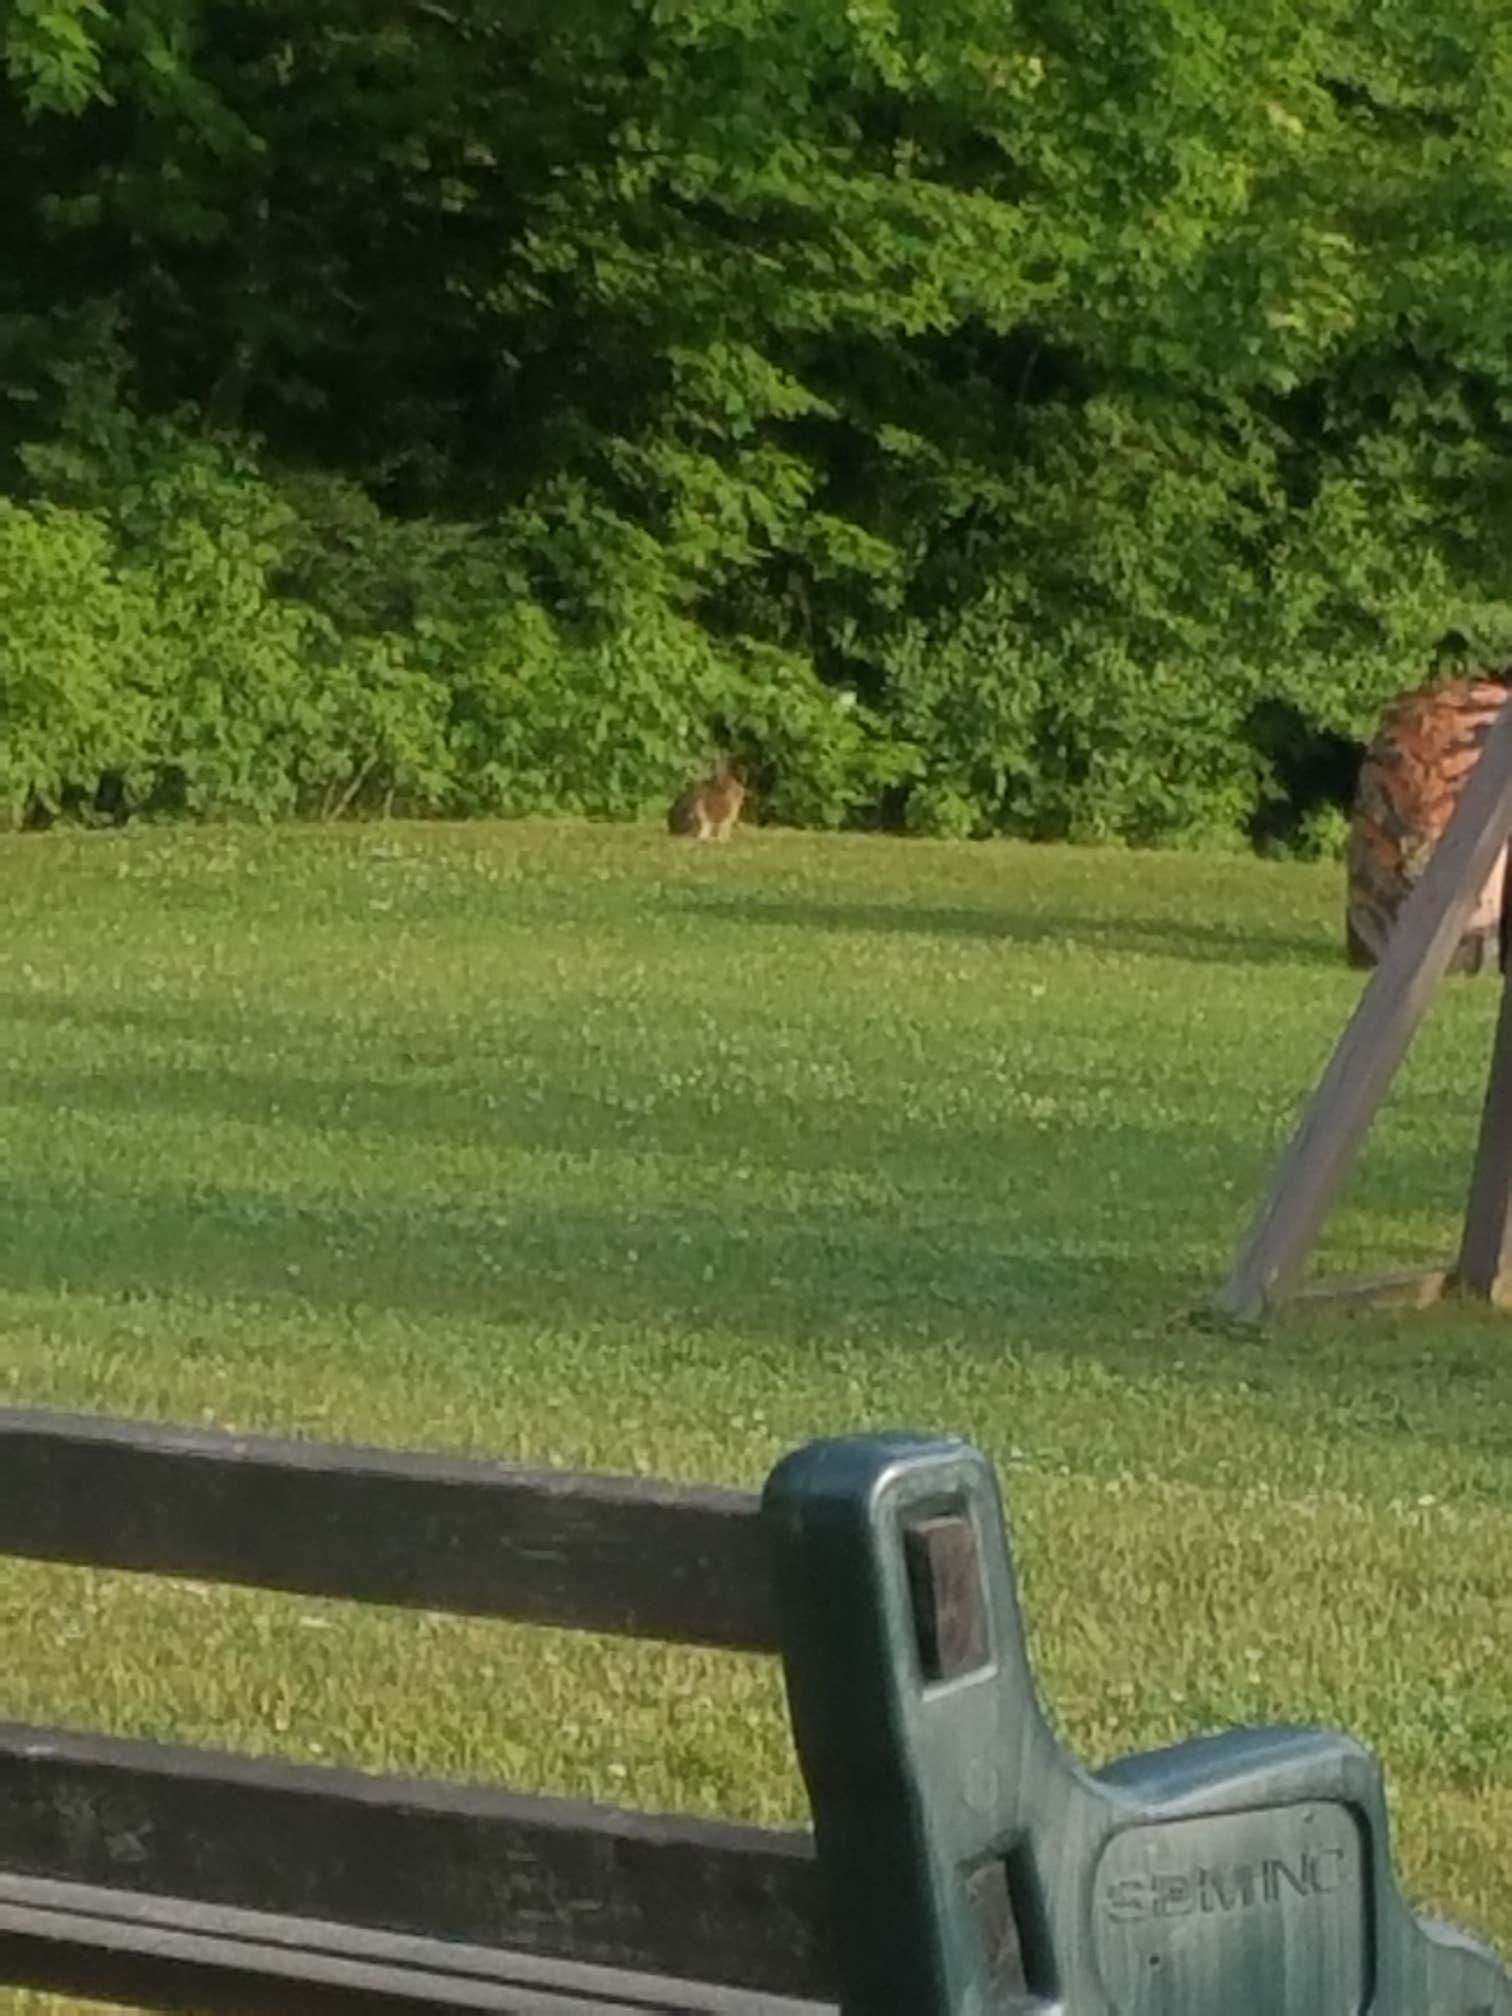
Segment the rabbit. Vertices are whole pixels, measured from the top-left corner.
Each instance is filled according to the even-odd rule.
[[[739,819],[747,789],[732,770],[728,761],[722,759],[708,777],[684,791],[673,804],[668,815],[668,829],[673,835],[701,840],[727,841]]]

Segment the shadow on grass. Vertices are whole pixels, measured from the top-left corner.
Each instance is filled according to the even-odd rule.
[[[104,1003],[55,1001],[27,1012],[86,1030],[191,1034],[210,1043],[204,1061],[25,1069],[7,1089],[17,1153],[0,1199],[0,1284],[13,1290],[220,1295],[487,1317],[555,1331],[623,1323],[825,1340],[869,1334],[1000,1342],[1004,1326],[1072,1328],[1094,1314],[1181,1307],[1199,1287],[1214,1215],[1179,1231],[1182,1198],[1213,1189],[1229,1144],[1202,1127],[1120,1121],[1117,1159],[1129,1189],[1098,1212],[1099,1129],[1084,1106],[1096,1089],[1060,1068],[1027,1063],[998,1111],[910,1110],[893,1099],[833,1098],[820,1109],[763,1083],[753,1098],[717,1079],[670,1091],[653,1070],[621,1068],[601,1090],[581,1082],[572,1057],[535,1050],[523,1082],[507,1058],[438,1056],[438,1070],[411,1067],[404,1042],[383,1045],[368,1073],[276,1058],[282,1034],[261,1026],[254,1047],[223,1055],[232,1027],[174,1008],[148,1014]],[[73,1114],[108,1123],[95,1182],[49,1178],[50,1124]],[[245,1151],[233,1132],[177,1182],[170,1162],[185,1127],[248,1129]],[[149,1181],[139,1189],[142,1142],[152,1143]],[[237,1179],[244,1152],[266,1181]]]
[[[607,1379],[645,1392],[665,1374],[722,1377],[732,1351],[756,1358],[771,1381],[870,1363],[885,1380],[911,1380],[910,1364],[957,1362],[970,1392],[976,1377],[1011,1395],[1017,1364],[1081,1366],[1120,1382],[1106,1397],[1145,1379],[1252,1406],[1267,1394],[1310,1436],[1363,1430],[1413,1446],[1436,1440],[1487,1475],[1512,1454],[1512,1415],[1505,1378],[1505,1320],[1298,1323],[1263,1333],[1211,1334],[1189,1326],[1184,1313],[1209,1286],[1210,1252],[1177,1239],[1112,1248],[1075,1225],[1057,1246],[1044,1225],[956,1216],[941,1197],[887,1215],[862,1205],[822,1212],[761,1204],[736,1216],[714,1200],[631,1205],[612,1195],[601,1205],[511,1197],[492,1208],[463,1201],[292,1201],[251,1188],[98,1190],[85,1204],[12,1183],[0,1187],[0,1287],[10,1294],[203,1303],[195,1328],[213,1352],[217,1309],[338,1317],[358,1337],[369,1314],[395,1315],[437,1340],[436,1360],[413,1377],[447,1390],[447,1324],[461,1324],[475,1342],[462,1345],[476,1378],[479,1325],[518,1376],[534,1364],[547,1380],[553,1355],[603,1357]],[[331,1369],[344,1381],[361,1374],[361,1355]]]
[[[26,1073],[11,1108],[37,1113],[42,1143],[48,1116],[82,1113],[139,1121],[148,1139],[162,1121],[253,1129],[259,1166],[281,1154],[317,1193],[301,1205],[268,1186],[236,1186],[234,1140],[208,1182],[162,1180],[143,1191],[51,1189],[40,1148],[0,1195],[0,1283],[12,1289],[215,1294],[480,1316],[557,1328],[624,1322],[753,1330],[814,1339],[894,1330],[984,1343],[1043,1330],[1076,1351],[1078,1330],[1149,1332],[1203,1302],[1250,1203],[1232,1171],[1269,1172],[1250,1135],[1169,1116],[1157,1126],[1119,1117],[1115,1132],[1087,1113],[1053,1126],[1010,1115],[903,1114],[886,1102],[841,1101],[817,1121],[778,1104],[717,1116],[690,1098],[641,1103],[648,1084],[619,1078],[620,1103],[559,1081],[530,1098],[501,1084],[491,1063],[432,1083],[207,1063],[202,1066]],[[1375,1165],[1395,1194],[1458,1197],[1464,1173],[1447,1147],[1425,1158],[1421,1143],[1401,1141]],[[1042,1065],[1019,1088],[1030,1103],[1071,1108],[1087,1081]],[[394,1201],[391,1170],[412,1157],[414,1200]]]
[[[649,1157],[684,1166],[690,1203],[738,1169],[860,1180],[872,1190],[884,1179],[899,1202],[947,1191],[991,1209],[1035,1202],[1044,1210],[1058,1189],[1068,1219],[1084,1222],[1095,1205],[1097,1171],[1112,1168],[1138,1181],[1138,1207],[1164,1197],[1174,1211],[1254,1156],[1254,1142],[1174,1113],[1144,1121],[1120,1108],[1126,1088],[1109,1071],[1079,1070],[1024,1057],[1015,1060],[1013,1081],[970,1109],[958,1086],[938,1105],[912,1106],[905,1096],[830,1095],[820,1104],[804,1088],[722,1077],[714,1065],[694,1084],[621,1064],[601,1091],[581,1084],[568,1057],[543,1074],[539,1052],[522,1080],[509,1056],[459,1057],[441,1045],[428,1064],[404,1041],[376,1056],[371,1074],[274,1069],[215,1056],[180,1066],[27,1070],[7,1102],[45,1115],[137,1116],[150,1131],[157,1116],[286,1131],[295,1158],[301,1137],[351,1137],[353,1157],[437,1146],[496,1155],[531,1153],[583,1161]],[[1188,1088],[1172,1079],[1166,1095],[1177,1102]],[[1206,1096],[1201,1077],[1190,1096]]]
[[[653,1335],[695,1364],[747,1341],[776,1360],[944,1345],[985,1361],[1018,1352],[1104,1365],[1122,1379],[1177,1376],[1195,1386],[1289,1393],[1315,1409],[1343,1406],[1407,1437],[1441,1418],[1465,1433],[1466,1395],[1486,1396],[1469,1438],[1482,1449],[1505,1447],[1509,1436],[1495,1327],[1458,1324],[1442,1351],[1427,1320],[1368,1326],[1308,1323],[1253,1337],[1194,1333],[1182,1318],[1209,1295],[1274,1148],[1257,1147],[1260,1124],[1205,1124],[1176,1097],[1159,1122],[1129,1111],[1128,1087],[1107,1082],[1108,1113],[1088,1109],[1086,1076],[1027,1060],[1015,1091],[1070,1116],[1047,1126],[1013,1113],[911,1113],[888,1101],[837,1100],[821,1114],[778,1102],[713,1118],[695,1095],[654,1096],[654,1073],[620,1069],[613,1102],[572,1076],[564,1056],[533,1051],[534,1088],[508,1079],[508,1057],[466,1056],[448,1042],[433,1073],[408,1068],[406,1041],[384,1042],[369,1073],[289,1054],[313,1030],[205,1011],[21,996],[0,1011],[63,1027],[196,1038],[207,1046],[203,1062],[19,1070],[10,1079],[18,1151],[0,1185],[0,1287],[16,1293],[189,1297],[217,1303],[348,1312],[391,1310],[422,1325],[449,1319],[507,1327],[517,1340]],[[1448,1146],[1413,1139],[1374,1157],[1374,1175],[1394,1196],[1460,1199],[1465,1171]],[[50,1178],[48,1119],[73,1113],[134,1123],[111,1131],[95,1183]],[[218,1145],[207,1179],[172,1172],[179,1124],[246,1127],[263,1186],[239,1178],[236,1139]],[[135,1127],[160,1145],[145,1184],[112,1161]]]
[[[34,1189],[0,1188],[0,1285],[13,1292],[189,1296],[497,1321],[550,1335],[607,1327],[669,1327],[683,1336],[740,1331],[814,1345],[869,1335],[993,1344],[1053,1309],[1061,1322],[1078,1310],[1157,1302],[1180,1294],[1182,1253],[1144,1262],[1082,1242],[1073,1253],[1057,1253],[1011,1235],[988,1239],[980,1222],[961,1223],[940,1207],[909,1222],[860,1206],[827,1212],[757,1208],[736,1219],[707,1204],[539,1203],[514,1197],[491,1208],[440,1201],[289,1202],[255,1189],[224,1186],[185,1193],[166,1183],[155,1191],[96,1192],[83,1213]]]
[[[703,895],[682,897],[676,906],[704,917],[743,925],[851,933],[904,933],[929,936],[974,938],[1028,945],[1055,945],[1070,949],[1161,957],[1206,964],[1243,965],[1308,964],[1344,970],[1343,949],[1322,938],[1290,931],[1262,932],[1234,929],[1218,920],[1198,923],[1159,917],[1124,917],[1113,923],[1097,918],[1005,908],[925,907],[902,899],[896,904],[824,902],[779,896],[713,897]]]

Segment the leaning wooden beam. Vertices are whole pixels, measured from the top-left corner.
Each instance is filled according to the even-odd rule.
[[[811,1837],[694,1818],[667,1817],[489,1789],[255,1760],[180,1747],[0,1723],[0,1868],[7,1878],[128,1889],[194,1906],[237,1907],[286,1920],[285,1935],[316,1952],[329,1946],[320,1924],[485,1947],[551,1955],[570,1953],[581,1963],[799,1996],[828,1996],[834,1987]]]
[[[756,1499],[743,1493],[521,1467],[478,1459],[416,1455],[0,1407],[0,1553],[726,1648],[771,1650],[777,1642],[766,1543]]]
[[[1379,1105],[1448,966],[1512,827],[1512,705],[1501,710],[1451,820],[1401,915],[1238,1252],[1234,1265],[1216,1300],[1220,1312],[1241,1320],[1256,1320],[1299,1281],[1310,1249],[1354,1162]]]

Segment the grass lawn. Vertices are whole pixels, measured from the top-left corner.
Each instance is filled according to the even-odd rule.
[[[1512,1947],[1512,1329],[1477,1313],[1328,1315],[1241,1340],[1190,1326],[1360,988],[1340,957],[1340,871],[1225,859],[744,833],[728,848],[681,847],[650,831],[519,825],[59,836],[1,841],[0,1398],[755,1485],[779,1452],[816,1433],[885,1425],[967,1432],[1000,1463],[1018,1541],[1034,1653],[1057,1724],[1087,1761],[1255,1718],[1347,1726],[1385,1757],[1401,1865],[1414,1898]],[[0,1717],[63,1722],[773,1819],[802,1810],[769,1664],[0,1562]],[[1410,1266],[1451,1252],[1469,1168],[1496,988],[1458,981],[1437,1005],[1318,1260],[1329,1273]]]

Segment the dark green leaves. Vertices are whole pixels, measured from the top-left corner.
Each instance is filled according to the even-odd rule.
[[[87,506],[131,548],[142,420],[260,445],[227,477],[297,505],[240,609],[279,664],[360,664],[391,695],[402,663],[443,692],[400,737],[420,798],[487,773],[480,802],[637,810],[711,735],[745,734],[781,807],[807,816],[908,817],[922,825],[1168,837],[1242,827],[1274,784],[1249,724],[1260,700],[1283,698],[1317,729],[1361,734],[1386,691],[1421,674],[1446,629],[1490,635],[1512,595],[1512,20],[1487,0],[1365,6],[1343,0],[655,0],[1,0],[0,478],[19,498]],[[600,753],[569,761],[603,718],[621,724],[611,786]],[[836,731],[827,691],[856,690],[866,705]],[[444,759],[425,738],[442,719],[462,738]]]

